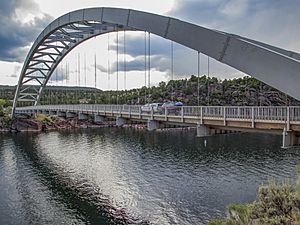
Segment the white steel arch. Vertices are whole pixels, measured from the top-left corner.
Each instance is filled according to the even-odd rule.
[[[62,59],[76,46],[92,37],[113,31],[130,30],[146,31],[178,43],[202,53],[258,79],[299,100],[300,100],[300,54],[290,51],[282,49],[260,42],[220,31],[209,29],[173,18],[129,9],[98,7],[100,8],[92,8],[82,9],[68,13],[56,19],[44,29],[35,41],[28,54],[24,63],[19,80],[14,100],[12,113],[13,115],[18,102],[23,101],[30,101],[37,105],[41,97],[42,92],[53,72]]]

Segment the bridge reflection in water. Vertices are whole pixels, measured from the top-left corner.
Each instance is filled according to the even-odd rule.
[[[232,131],[259,132],[282,134],[282,147],[288,147],[300,144],[300,106],[285,106],[257,107],[217,106],[189,106],[177,107],[176,110],[165,109],[156,113],[153,109],[149,112],[143,112],[140,105],[94,105],[83,104],[79,105],[45,105],[16,108],[16,114],[45,114],[62,116],[67,118],[76,117],[81,120],[87,119],[93,115],[95,121],[103,121],[107,118],[115,118],[117,126],[121,126],[127,123],[134,122],[146,122],[148,130],[154,130],[169,125],[197,127],[197,136],[203,137],[215,134],[220,134]]]

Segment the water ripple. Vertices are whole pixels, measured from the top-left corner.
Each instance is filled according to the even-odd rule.
[[[68,131],[32,134],[5,135],[0,137],[0,215],[0,224],[14,224],[18,223],[29,224],[151,224],[205,224],[209,219],[224,216],[225,205],[235,202],[249,202],[254,200],[258,186],[273,177],[280,181],[289,178],[295,178],[295,166],[299,163],[300,155],[299,149],[284,150],[280,149],[280,136],[245,134],[225,135],[203,138],[196,138],[194,132],[147,132],[142,130],[114,129],[92,129],[90,130]]]

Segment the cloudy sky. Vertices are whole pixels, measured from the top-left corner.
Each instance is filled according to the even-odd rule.
[[[88,7],[100,7],[104,6],[130,8],[174,17],[206,27],[240,35],[294,51],[300,52],[300,31],[299,27],[300,7],[300,1],[296,0],[159,0],[77,0],[68,1],[54,0],[49,1],[39,0],[0,0],[0,84],[16,85],[22,65],[27,53],[38,34],[54,19],[70,11]],[[97,55],[97,87],[103,89],[116,89],[116,32],[94,38],[80,45],[69,54],[54,73],[49,85],[79,85],[77,80],[78,72],[76,65],[80,56],[80,74],[81,86],[94,86],[94,56]],[[126,66],[127,88],[139,87],[144,85],[144,32],[126,32]],[[166,81],[170,79],[171,69],[171,42],[151,34],[151,84],[155,85],[160,81]],[[197,73],[197,53],[180,45],[174,43],[174,75],[176,79],[186,77]],[[210,74],[221,79],[243,76],[241,72],[210,59]],[[119,74],[120,88],[124,88],[123,67],[124,56],[121,52],[119,56],[120,61],[119,66],[121,70]],[[201,74],[207,74],[207,56],[201,55]],[[68,63],[71,76],[67,81],[64,77],[64,68]],[[123,48],[123,32],[119,32],[119,39],[120,52]],[[108,64],[112,73],[109,80],[107,74]],[[108,44],[111,50],[107,52]]]

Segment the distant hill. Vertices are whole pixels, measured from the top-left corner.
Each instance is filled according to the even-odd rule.
[[[45,90],[57,90],[72,91],[76,90],[81,91],[93,91],[97,90],[100,91],[102,90],[91,87],[84,87],[68,86],[46,86]],[[16,88],[16,86],[2,85],[0,85],[0,90],[15,90]],[[35,87],[40,87],[38,86],[32,86]],[[26,85],[23,86],[26,87]]]

